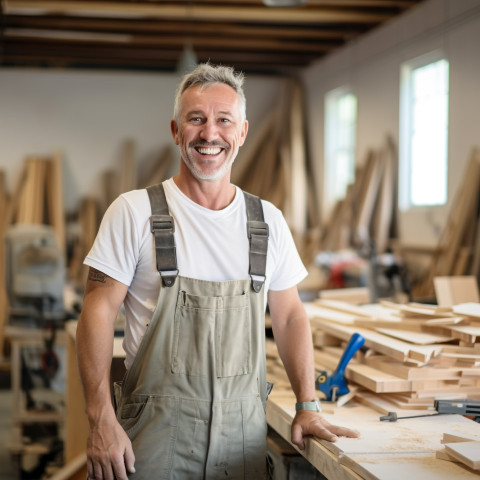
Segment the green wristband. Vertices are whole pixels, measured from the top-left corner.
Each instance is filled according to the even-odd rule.
[[[319,412],[321,412],[321,408],[320,403],[318,400],[311,400],[313,401],[303,402],[297,402],[295,406],[295,410],[297,411],[302,410],[309,410]]]

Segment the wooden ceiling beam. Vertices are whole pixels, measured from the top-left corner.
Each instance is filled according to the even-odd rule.
[[[372,12],[343,8],[312,7],[306,6],[294,8],[270,8],[262,6],[238,6],[234,8],[228,6],[204,5],[168,4],[129,2],[106,2],[102,1],[90,2],[86,1],[46,0],[4,0],[4,13],[8,15],[13,14],[33,14],[37,15],[54,14],[81,16],[91,16],[116,18],[144,18],[185,19],[201,21],[246,21],[254,23],[267,23],[271,22],[292,24],[297,23],[307,24],[318,23],[373,23],[383,22],[391,18],[392,13]]]
[[[173,42],[161,44],[152,43],[148,45],[138,45],[133,43],[125,44],[108,44],[96,42],[80,42],[70,39],[60,42],[37,38],[33,39],[18,37],[20,38],[6,38],[4,44],[4,53],[7,54],[12,51],[23,49],[27,50],[44,51],[49,54],[66,51],[72,48],[72,58],[78,52],[85,52],[93,57],[99,51],[110,51],[114,55],[131,54],[132,57],[143,56],[147,58],[158,55],[162,56],[164,54],[168,56],[173,53],[177,57],[184,47],[182,42]],[[198,57],[208,57],[208,53],[216,57],[221,53],[224,58],[226,52],[231,52],[233,56],[240,52],[246,56],[260,56],[264,58],[269,57],[274,61],[283,58],[293,58],[297,56],[307,56],[314,59],[318,56],[318,52],[310,49],[300,50],[295,50],[288,52],[277,49],[271,51],[257,49],[254,44],[248,45],[235,44],[229,45],[220,44],[216,42],[206,42],[194,46]]]
[[[306,0],[306,6],[327,7],[345,6],[359,8],[373,8],[377,7],[388,8],[401,8],[403,9],[411,7],[413,4],[418,3],[418,0]],[[263,1],[261,0],[228,0],[229,5],[235,7],[248,5],[263,6]],[[225,4],[226,0],[193,0],[194,3],[198,5],[213,4]],[[170,3],[176,3],[185,5],[187,0],[170,0]],[[149,0],[153,3],[159,3],[163,0]]]
[[[34,29],[66,30],[91,32],[124,33],[165,33],[179,35],[195,35],[210,34],[234,36],[275,37],[319,40],[323,39],[342,40],[356,36],[366,28],[362,25],[333,25],[327,28],[321,28],[317,26],[293,27],[270,25],[227,23],[199,22],[185,21],[137,20],[113,19],[78,17],[74,18],[61,16],[54,17],[48,16],[7,15],[4,19],[5,29],[29,28]]]
[[[17,45],[7,44],[4,53],[4,62],[16,62],[22,64],[38,65],[65,66],[93,65],[102,66],[157,68],[161,66],[175,71],[180,54],[180,50],[119,48],[107,48],[100,46],[93,48],[85,48],[85,46],[68,44],[61,48],[57,45],[50,46],[34,44],[22,45],[19,49]],[[254,65],[267,69],[301,67],[307,65],[317,57],[310,55],[286,54],[269,54],[257,52],[247,52],[243,51],[233,52],[223,52],[215,50],[204,50],[197,53],[200,62],[206,61],[214,57],[218,63],[235,65],[237,69],[245,70],[246,66],[250,68]]]
[[[171,47],[182,48],[185,43],[183,36],[173,36],[167,35],[147,36],[111,34],[86,34],[82,32],[60,31],[36,31],[20,30],[11,32],[7,30],[3,33],[5,39],[16,39],[20,41],[29,41],[34,42],[43,40],[56,41],[63,41],[67,40],[89,44],[120,44],[141,47],[158,47],[167,48]],[[194,49],[203,48],[216,48],[220,50],[230,49],[273,52],[279,50],[302,53],[311,53],[322,54],[332,50],[339,45],[334,42],[301,42],[288,40],[268,39],[259,39],[252,36],[245,38],[228,37],[219,42],[218,37],[204,35],[200,37],[190,37],[188,41]]]

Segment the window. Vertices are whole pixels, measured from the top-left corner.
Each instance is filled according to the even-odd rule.
[[[347,186],[354,181],[355,163],[355,138],[357,111],[357,98],[344,88],[331,91],[326,96],[325,109],[325,202],[330,206],[338,200],[344,198]]]
[[[421,206],[444,205],[447,200],[447,182],[448,160],[447,154],[448,136],[448,87],[449,65],[447,60],[437,53],[427,56],[402,65],[401,89],[400,148],[400,207],[405,210],[414,207]]]

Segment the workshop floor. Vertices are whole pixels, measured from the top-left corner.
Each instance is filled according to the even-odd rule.
[[[0,480],[16,480],[18,479],[7,445],[10,440],[11,430],[12,396],[9,388],[0,389]]]

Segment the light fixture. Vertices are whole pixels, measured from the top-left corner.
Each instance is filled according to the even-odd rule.
[[[197,66],[198,60],[197,56],[190,41],[186,41],[184,44],[183,49],[178,60],[176,70],[178,74],[183,75],[193,70]]]
[[[176,69],[177,74],[184,76],[183,75],[190,72],[197,66],[198,62],[198,58],[194,50],[193,45],[191,39],[187,37],[184,41],[184,45],[177,62]],[[185,7],[185,16],[186,26],[192,20],[193,16],[193,0],[186,0]]]
[[[266,6],[273,7],[291,7],[303,5],[307,1],[305,0],[263,0],[263,2]]]

